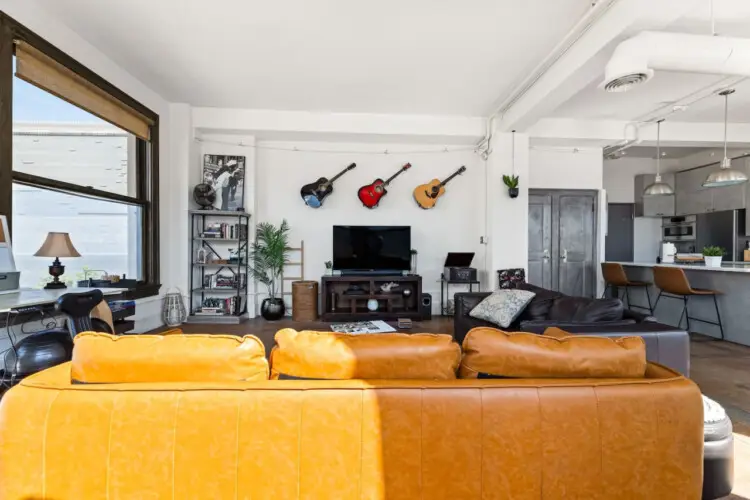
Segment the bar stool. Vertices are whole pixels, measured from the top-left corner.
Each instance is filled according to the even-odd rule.
[[[650,314],[653,314],[653,308],[651,304],[648,287],[652,284],[650,282],[638,281],[630,281],[622,265],[618,263],[610,263],[604,262],[601,264],[602,274],[606,284],[602,298],[606,296],[608,288],[625,288],[625,297],[629,307],[634,308],[632,307],[648,310]],[[630,287],[644,289],[646,293],[648,303],[648,307],[631,304],[629,293]]]
[[[708,324],[717,325],[720,329],[720,336],[722,340],[725,338],[716,296],[722,293],[715,290],[692,288],[683,269],[674,267],[654,266],[653,271],[655,284],[661,289],[654,305],[655,310],[662,295],[669,298],[682,299],[684,306],[677,327],[679,328],[681,324],[683,315],[686,319],[688,334],[690,331],[690,319]],[[704,319],[690,317],[688,310],[688,299],[692,296],[709,296],[713,297],[718,322],[709,321]]]

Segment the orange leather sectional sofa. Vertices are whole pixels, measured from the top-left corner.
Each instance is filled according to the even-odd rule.
[[[642,377],[560,378],[560,372],[548,373],[548,378],[455,379],[462,353],[442,336],[426,336],[390,349],[387,337],[371,340],[336,337],[336,341],[314,339],[301,350],[294,334],[287,332],[274,353],[271,373],[313,377],[320,364],[333,366],[340,378],[362,371],[384,377],[389,369],[407,379],[269,380],[261,345],[252,337],[212,340],[198,336],[176,336],[166,344],[168,337],[142,336],[145,347],[93,333],[84,350],[77,336],[74,360],[28,378],[7,393],[0,404],[0,499],[275,499],[446,499],[455,500],[526,499],[689,500],[701,498],[703,425],[701,396],[695,384],[669,369],[643,361]],[[554,370],[588,370],[603,365],[596,354],[599,344],[580,347],[552,338],[551,360],[568,350],[575,362],[554,364]],[[461,370],[494,370],[488,360],[476,358]],[[504,338],[509,352],[528,352],[536,347]],[[300,360],[307,350],[320,359],[314,364]],[[196,368],[214,367],[209,375],[196,376]],[[438,374],[430,380],[410,377]],[[454,367],[452,376],[445,371],[446,363]],[[505,362],[502,370],[519,370]],[[225,370],[215,368],[221,359]],[[481,348],[481,338],[471,348]]]

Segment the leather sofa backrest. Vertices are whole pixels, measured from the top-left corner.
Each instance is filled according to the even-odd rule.
[[[611,321],[618,321],[622,319],[624,308],[622,302],[618,298],[597,299],[564,296],[554,300],[547,319],[561,321],[588,322]]]
[[[599,337],[575,336],[554,337],[527,333],[507,333],[493,328],[473,328],[463,341],[463,356],[460,369],[460,378],[643,378],[646,370],[646,348],[643,340],[638,337],[625,337],[614,339]]]
[[[275,334],[276,345],[271,352],[271,378],[335,379],[409,379],[440,380],[455,379],[461,356],[460,346],[454,342],[452,336],[440,334],[404,334],[398,333],[376,334],[348,334],[282,329]]]
[[[269,369],[263,344],[256,336],[242,336],[206,334],[136,335],[115,336],[104,333],[84,332],[75,336],[70,377],[74,382],[98,384],[107,383],[188,382],[222,382],[268,380]]]
[[[64,499],[129,498],[220,499],[230,498],[359,500],[470,499],[556,500],[564,497],[592,500],[697,500],[701,497],[703,434],[702,400],[696,384],[666,369],[651,364],[645,380],[602,380],[302,381],[272,381],[218,384],[196,383],[99,385],[69,385],[69,363],[30,377],[8,392],[0,405],[0,498],[12,500],[39,498]]]

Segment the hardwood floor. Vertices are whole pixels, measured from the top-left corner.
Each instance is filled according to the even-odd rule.
[[[733,422],[735,434],[735,487],[732,495],[724,500],[750,500],[750,348],[728,342],[711,340],[696,334],[691,341],[691,377],[700,387],[703,393],[723,405]],[[223,333],[240,335],[253,334],[260,338],[266,347],[267,355],[274,344],[273,337],[278,329],[289,328],[329,331],[329,324],[321,322],[297,322],[287,319],[276,322],[269,322],[257,317],[239,325],[183,325],[182,329],[187,333]],[[429,321],[415,322],[412,329],[403,331],[415,333],[420,332],[453,334],[453,318],[443,317],[436,317]]]

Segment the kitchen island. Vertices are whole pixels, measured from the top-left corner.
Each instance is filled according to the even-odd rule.
[[[708,267],[703,264],[661,264],[642,262],[617,262],[623,266],[630,280],[654,282],[652,269],[655,265],[683,268],[691,287],[717,290],[722,293],[716,296],[724,329],[725,340],[750,346],[750,262],[724,262],[721,267]],[[683,308],[683,300],[662,296],[653,314],[660,323],[678,325]],[[709,321],[716,321],[716,314],[712,297],[694,296],[689,298],[688,307],[689,315],[694,318],[703,318]],[[718,326],[690,320],[690,331],[704,334],[716,338],[721,338]],[[633,304],[647,306],[645,292],[636,288],[630,288],[630,294]],[[654,305],[660,289],[652,285],[648,291]],[[686,323],[683,317],[682,327],[686,329]]]

